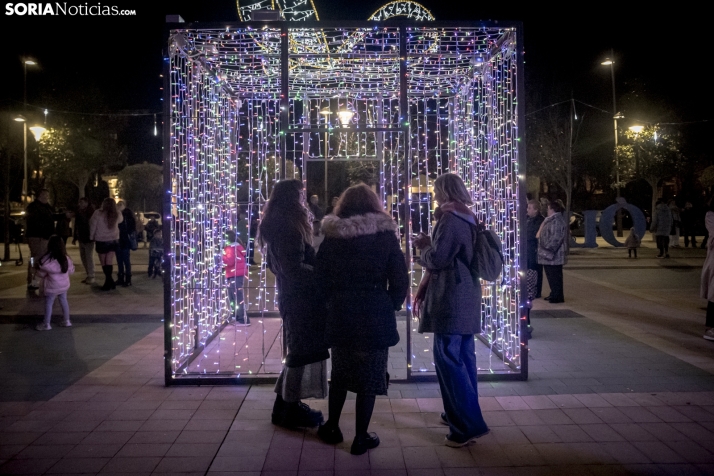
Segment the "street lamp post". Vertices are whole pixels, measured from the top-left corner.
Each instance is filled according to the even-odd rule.
[[[23,206],[27,203],[28,191],[27,157],[27,121],[23,116],[22,119],[16,118],[15,120],[23,122],[23,135],[24,153],[23,166],[24,170],[23,177],[22,194]],[[27,105],[27,66],[33,66],[38,64],[34,61],[25,57],[23,60],[23,112],[26,113]]]
[[[614,151],[616,166],[616,190],[618,201],[621,195],[620,185],[619,162],[619,158],[617,149],[618,145],[618,136],[617,119],[621,117],[617,110],[616,101],[616,90],[614,70],[614,50],[611,49],[611,56],[601,63],[603,65],[610,66],[612,89],[613,111],[614,137]],[[616,221],[617,223],[617,237],[623,237],[622,220],[622,216],[621,209],[618,209]]]

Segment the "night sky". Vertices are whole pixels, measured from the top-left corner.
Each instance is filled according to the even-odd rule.
[[[596,107],[577,106],[582,112],[602,123],[602,137],[595,137],[596,142],[612,140],[605,127],[612,117],[595,109],[612,110],[612,93],[609,69],[599,64],[614,48],[617,95],[627,117],[649,122],[694,122],[675,126],[689,135],[697,153],[709,154],[702,146],[712,131],[711,122],[700,122],[712,116],[707,88],[705,46],[712,41],[705,37],[705,14],[679,5],[666,10],[650,4],[635,9],[636,4],[577,2],[566,8],[561,2],[528,2],[521,6],[516,2],[462,2],[427,0],[421,3],[439,20],[467,20],[522,21],[524,25],[526,98],[526,114],[571,97]],[[188,22],[238,21],[235,1],[223,0],[152,2],[102,0],[101,4],[137,10],[137,17],[24,17],[0,15],[4,41],[0,54],[3,87],[0,91],[0,108],[6,112],[22,109],[23,73],[20,57],[27,55],[37,60],[41,67],[27,70],[28,104],[68,113],[114,113],[124,111],[161,112],[160,74],[165,14],[179,14]],[[123,139],[129,145],[130,163],[161,160],[157,139],[152,136],[153,115],[123,118],[126,126]],[[314,0],[321,20],[363,20],[387,1]],[[51,111],[48,123],[61,114]],[[66,2],[70,5],[99,2]]]

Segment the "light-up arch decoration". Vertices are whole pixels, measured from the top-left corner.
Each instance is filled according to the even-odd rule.
[[[240,21],[251,21],[253,10],[266,9],[276,9],[280,11],[285,19],[291,21],[320,20],[312,0],[236,0]]]
[[[435,19],[431,12],[419,3],[411,1],[400,1],[398,0],[387,3],[370,16],[368,20],[381,21],[396,17],[404,17],[418,21],[434,21]]]

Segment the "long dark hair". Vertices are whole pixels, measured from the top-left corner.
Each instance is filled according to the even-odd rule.
[[[351,216],[368,214],[369,213],[385,213],[379,198],[371,188],[363,183],[361,183],[350,187],[345,190],[340,197],[335,207],[334,214],[341,218],[347,218]]]
[[[57,261],[60,264],[62,273],[67,273],[68,269],[68,259],[66,253],[65,245],[63,239],[57,235],[52,235],[49,239],[47,247],[47,252],[40,261],[43,263],[53,259]]]
[[[293,179],[279,181],[275,184],[268,201],[264,207],[257,237],[258,244],[262,247],[274,242],[279,235],[288,231],[297,231],[306,243],[311,243],[312,228],[310,224],[307,211],[304,205],[304,198],[301,193],[303,189],[303,185],[301,181]]]
[[[103,200],[101,207],[101,209],[105,214],[106,219],[108,227],[112,228],[116,225],[118,218],[118,212],[116,202],[111,198],[108,197]]]

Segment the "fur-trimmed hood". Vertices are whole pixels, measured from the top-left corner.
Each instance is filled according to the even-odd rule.
[[[397,232],[397,224],[392,218],[384,213],[368,213],[370,214],[357,215],[347,218],[340,218],[335,215],[328,215],[322,221],[321,228],[326,237],[348,239],[368,235],[375,234],[386,231]]]

